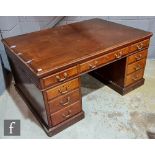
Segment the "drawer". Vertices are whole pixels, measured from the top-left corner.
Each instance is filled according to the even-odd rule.
[[[122,56],[124,56],[128,54],[129,48],[130,47],[126,47],[124,48],[123,48],[112,53],[108,54],[105,55],[98,58],[97,60],[98,64],[97,62],[98,66],[99,66],[106,63],[110,63],[111,61],[116,60],[122,58]]]
[[[136,62],[129,65],[128,64],[127,70],[127,74],[129,74],[144,68],[146,63],[146,59],[142,59],[142,60]]]
[[[98,62],[97,59],[93,59],[93,60],[80,64],[80,71],[81,73],[86,72],[90,70],[94,69],[98,66]]]
[[[134,44],[132,46],[131,44],[130,51],[131,52],[138,51],[143,49],[149,46],[149,41],[150,43],[149,39],[145,40]]]
[[[54,126],[64,121],[77,114],[81,112],[82,110],[82,105],[80,101],[79,101],[75,103],[70,105],[70,106],[67,107],[53,114],[51,114],[51,122],[53,126]]]
[[[128,64],[141,60],[147,57],[147,50],[148,52],[147,48],[146,50],[141,51],[128,57]]]
[[[76,79],[75,79],[60,85],[56,87],[50,89],[44,92],[46,94],[47,100],[47,101],[51,101],[50,100],[61,95],[63,95],[69,92],[70,91],[75,89],[79,87],[79,82],[78,78]]]
[[[122,49],[121,49],[109,54],[107,54],[103,56],[98,57],[98,58],[88,61],[84,63],[80,64],[80,71],[81,73],[86,72],[90,70],[94,69],[103,65],[107,63],[109,63],[115,60],[122,58],[122,56],[127,55],[129,50],[129,48],[127,47]]]
[[[143,78],[144,70],[145,69],[142,69],[138,71],[131,74],[126,77],[125,86],[127,86]]]
[[[75,67],[70,68],[61,72],[55,74],[42,79],[41,80],[42,87],[45,88],[54,84],[60,83],[63,82],[68,79],[77,75],[78,73],[76,65]]]
[[[65,107],[66,107],[72,104],[73,103],[77,102],[75,101],[81,100],[80,93],[79,89],[75,90],[71,92],[61,96],[55,99],[50,102],[49,101],[49,105],[50,113],[53,113],[64,108]]]

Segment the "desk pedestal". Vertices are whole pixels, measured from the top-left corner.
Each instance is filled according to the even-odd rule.
[[[146,59],[145,58],[132,63],[129,63],[129,60],[132,55],[131,56],[121,59],[108,65],[98,69],[91,72],[90,71],[90,75],[91,75],[99,80],[105,84],[119,93],[119,94],[124,95],[133,90],[144,84],[145,79],[143,77],[144,73],[144,69],[146,61]]]

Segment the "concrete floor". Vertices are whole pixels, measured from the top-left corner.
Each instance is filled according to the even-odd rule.
[[[66,129],[60,133],[50,138],[147,138],[146,131],[147,130],[155,131],[155,60],[147,60],[147,66],[145,72],[145,84],[139,88],[131,92],[124,96],[120,95],[97,80],[88,75],[83,76],[82,79],[83,108],[85,112],[85,119]],[[33,115],[27,107],[22,99],[15,90],[13,84],[9,90],[4,92],[0,98],[0,138],[49,138],[42,129],[37,121]],[[3,123],[5,119],[21,119],[21,137],[7,137],[3,135]]]

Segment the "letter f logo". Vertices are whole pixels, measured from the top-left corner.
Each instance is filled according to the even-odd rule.
[[[13,125],[13,124],[17,124],[15,122],[11,122],[9,127],[10,131],[10,134],[12,134],[12,129],[14,128]]]

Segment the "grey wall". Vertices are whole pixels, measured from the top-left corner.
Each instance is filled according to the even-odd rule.
[[[14,36],[22,34],[39,30],[52,27],[59,21],[61,22],[57,25],[60,25],[72,23],[79,21],[85,20],[93,18],[101,18],[107,20],[112,21],[126,25],[136,27],[134,28],[139,28],[144,30],[153,32],[155,35],[155,23],[155,17],[150,17],[146,16],[141,17],[137,16],[127,16],[129,17],[123,16],[115,16],[117,17],[111,16],[65,16],[67,17],[61,16],[43,16],[45,17],[40,16],[34,17],[36,16],[16,16],[12,17],[10,16],[2,17],[1,15],[0,20],[0,29],[2,30],[2,34],[4,38],[12,36]],[[149,55],[149,58],[154,59],[155,59],[155,36],[154,34],[151,40]],[[2,43],[0,41],[0,53],[2,57],[5,68],[10,69],[9,66],[7,59]],[[0,80],[0,84],[4,81]],[[0,86],[0,91],[2,90],[1,85]],[[2,74],[1,70],[0,69],[0,74]],[[64,18],[63,19],[63,20],[60,19]]]
[[[5,87],[4,77],[2,65],[2,61],[0,56],[0,95],[1,95],[6,86]]]

